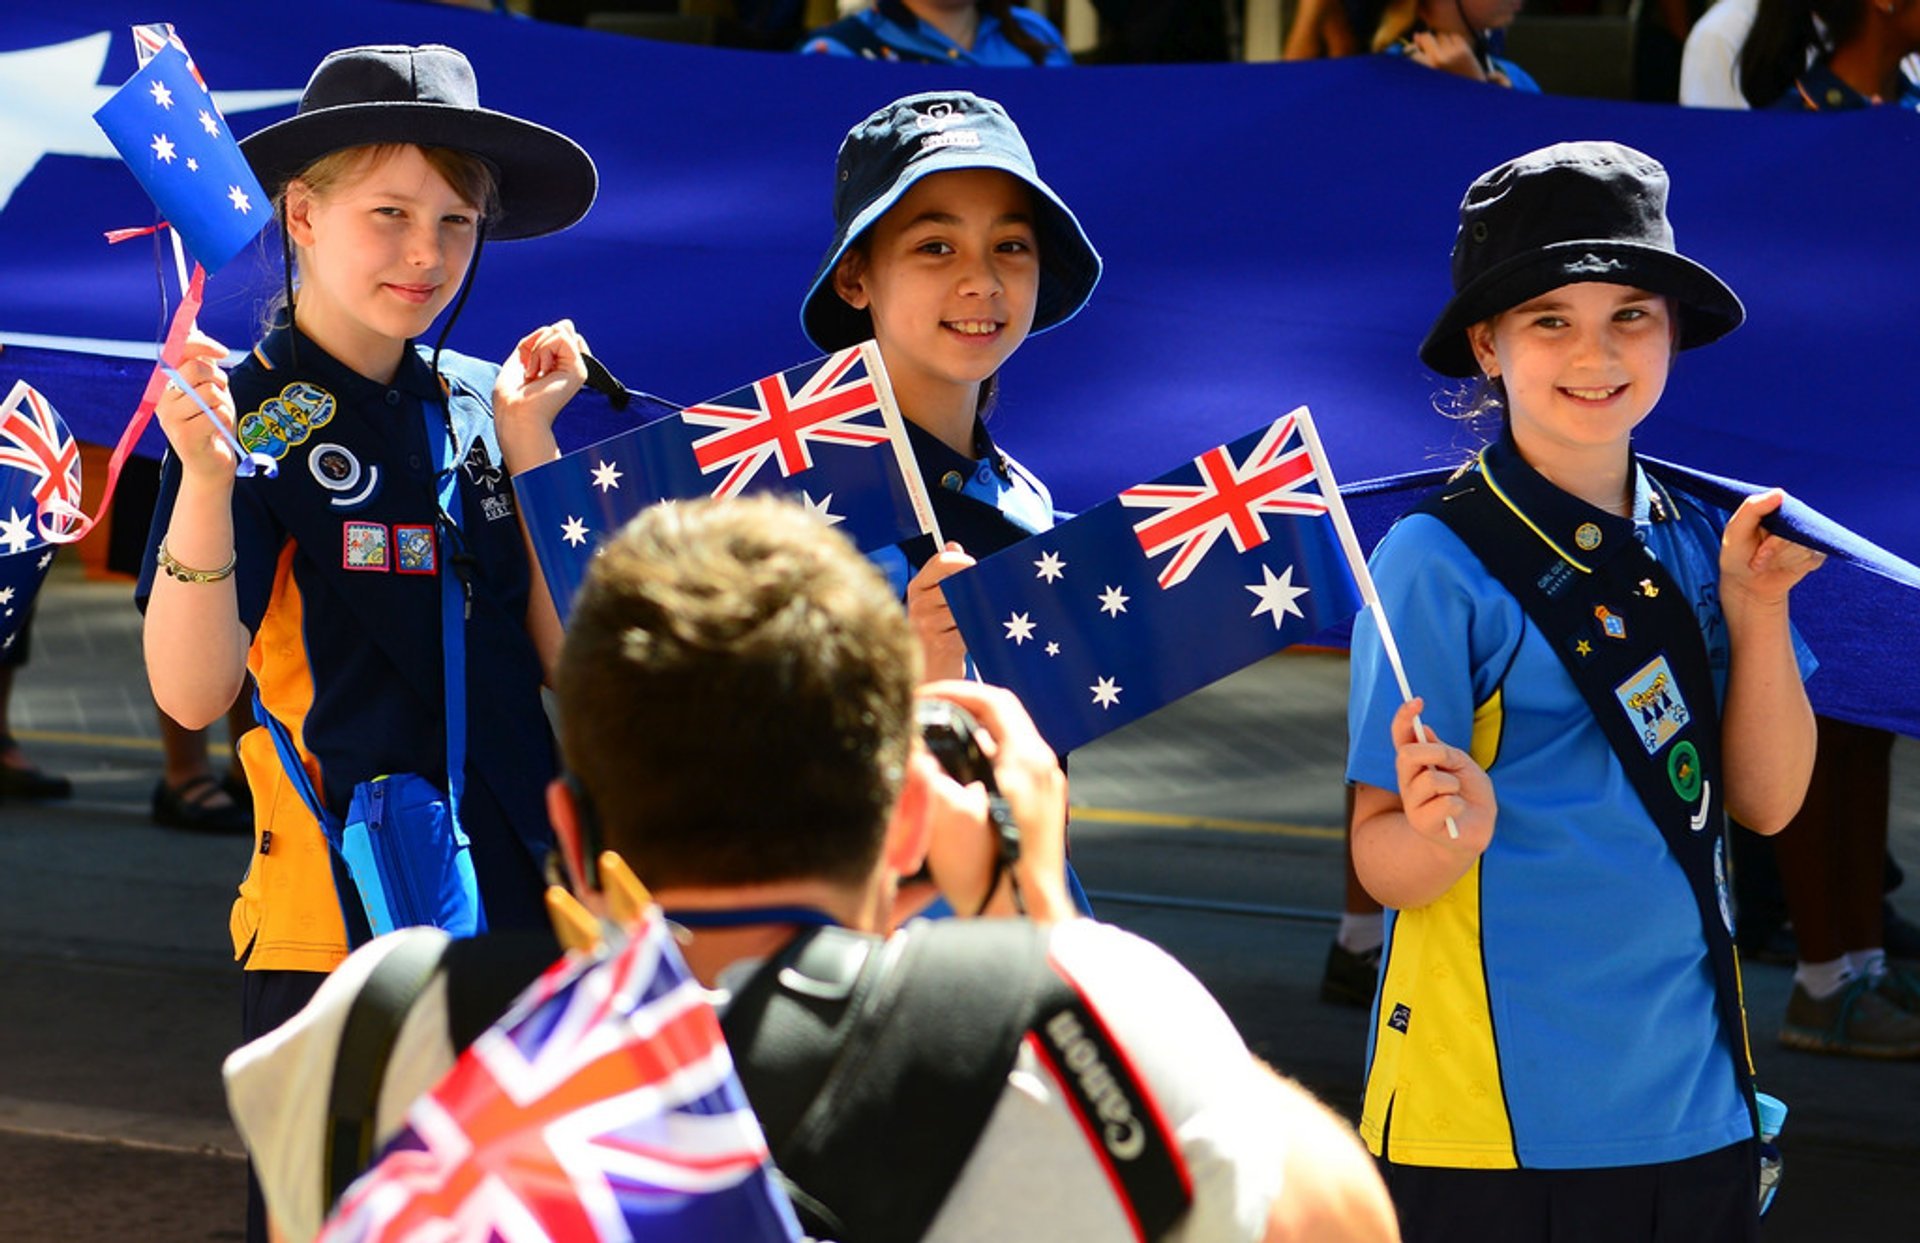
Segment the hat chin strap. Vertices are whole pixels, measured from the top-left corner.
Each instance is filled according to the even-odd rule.
[[[1475,60],[1486,74],[1492,72],[1491,58],[1488,40],[1484,32],[1472,24],[1464,12],[1464,0],[1455,0],[1456,11],[1464,28],[1468,31]]]
[[[485,238],[484,217],[477,228],[474,249],[458,292],[435,344],[431,364],[433,371],[438,378],[440,357],[447,340],[471,290],[480,260]]]

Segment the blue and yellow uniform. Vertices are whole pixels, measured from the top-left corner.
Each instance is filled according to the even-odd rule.
[[[557,770],[553,743],[539,696],[543,672],[526,626],[531,578],[514,500],[495,436],[489,400],[497,367],[448,352],[441,355],[442,386],[421,346],[408,349],[391,384],[380,384],[349,370],[307,339],[280,328],[230,374],[239,435],[246,447],[278,458],[278,476],[236,480],[233,508],[238,616],[253,638],[247,663],[266,706],[295,737],[315,787],[334,814],[345,815],[354,785],[384,774],[415,772],[445,787],[441,574],[463,573],[471,585],[471,612],[466,620],[467,782],[461,815],[491,928],[542,927],[540,864],[551,844],[543,791]],[[249,970],[328,971],[346,956],[348,940],[322,832],[283,769],[267,731],[255,729],[240,745],[256,808],[256,849],[229,919],[234,951]],[[462,514],[459,535],[439,540],[438,461],[431,451],[426,420],[445,418],[454,429]],[[150,592],[156,550],[169,525],[180,477],[171,456],[165,466],[138,599]],[[447,547],[465,550],[458,565],[448,564]]]
[[[962,48],[930,24],[923,22],[899,0],[880,0],[871,8],[813,32],[798,49],[805,53],[920,63],[947,63],[999,67],[1030,67],[1037,64],[1028,53],[1011,39],[999,16],[981,11],[972,48]],[[1018,4],[1008,7],[1008,19],[1046,51],[1039,64],[1050,68],[1074,64],[1061,34],[1044,16]]]
[[[1882,101],[1865,96],[1839,78],[1832,70],[1827,60],[1823,59],[1799,76],[1792,88],[1771,106],[1775,110],[1803,112],[1856,110],[1887,102],[1910,111],[1920,111],[1920,83],[1903,75],[1901,95],[1894,101]]]
[[[1500,812],[1491,843],[1479,861],[1442,897],[1422,909],[1388,913],[1380,989],[1376,997],[1361,1131],[1372,1150],[1399,1165],[1444,1167],[1569,1169],[1652,1164],[1694,1157],[1752,1138],[1753,1124],[1743,1092],[1744,1032],[1727,1030],[1695,892],[1554,646],[1451,527],[1430,513],[1414,513],[1392,528],[1370,562],[1414,692],[1425,699],[1424,722],[1442,739],[1469,747],[1494,784]],[[1718,601],[1718,548],[1727,515],[1652,480],[1636,461],[1632,529],[1689,601],[1700,627],[1716,694],[1724,694],[1730,648]],[[1401,698],[1370,615],[1363,612],[1354,633],[1348,779],[1398,789],[1390,724]],[[1518,512],[1541,537],[1574,547],[1581,503],[1545,483],[1505,440],[1486,451]],[[1721,918],[1731,923],[1723,875],[1716,877]],[[1803,677],[1814,662],[1794,637]]]
[[[982,422],[975,420],[973,456],[961,455],[913,422],[905,424],[943,538],[959,543],[975,559],[985,558],[1034,533],[1047,531],[1066,516],[1055,511],[1050,493],[1039,478],[996,446]],[[932,538],[925,536],[873,552],[869,557],[885,572],[896,593],[904,597],[909,580],[936,552]]]

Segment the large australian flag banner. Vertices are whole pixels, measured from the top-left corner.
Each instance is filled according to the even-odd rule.
[[[1359,611],[1362,600],[1335,524],[1339,493],[1313,434],[1309,410],[1302,406],[1262,429],[1206,451],[1191,461],[946,580],[942,586],[981,678],[1014,690],[1057,752],[1078,747],[1282,648],[1305,640]]]
[[[646,507],[659,501],[772,493],[798,501],[867,552],[934,530],[932,510],[876,345],[868,342],[774,374],[569,454],[516,476],[515,489],[547,584],[563,623],[599,543]]]

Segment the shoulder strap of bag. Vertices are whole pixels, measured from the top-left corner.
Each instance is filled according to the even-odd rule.
[[[1156,1237],[1183,1214],[1191,1196],[1177,1150],[1124,1059],[1107,1043],[1099,1054],[1083,1033],[1105,1031],[1048,961],[1046,928],[1021,920],[919,922],[887,942],[835,928],[805,932],[732,999],[722,1024],[748,1096],[803,1220],[815,1231],[846,1243],[923,1237],[967,1162],[1001,1097],[1018,1049],[1031,1030],[1057,1065],[1090,1136],[1102,1137],[1110,1113],[1141,1120],[1101,1154],[1146,1238]]]

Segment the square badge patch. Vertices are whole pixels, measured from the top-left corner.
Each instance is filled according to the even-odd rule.
[[[1648,754],[1654,755],[1690,721],[1690,714],[1666,658],[1662,653],[1616,687],[1616,695],[1633,724]]]
[[[350,521],[343,524],[343,567],[349,570],[386,572],[389,562],[388,529],[384,524],[364,521]]]
[[[395,568],[398,573],[431,575],[436,572],[436,553],[435,530],[431,524],[421,525],[402,524],[394,526]]]

